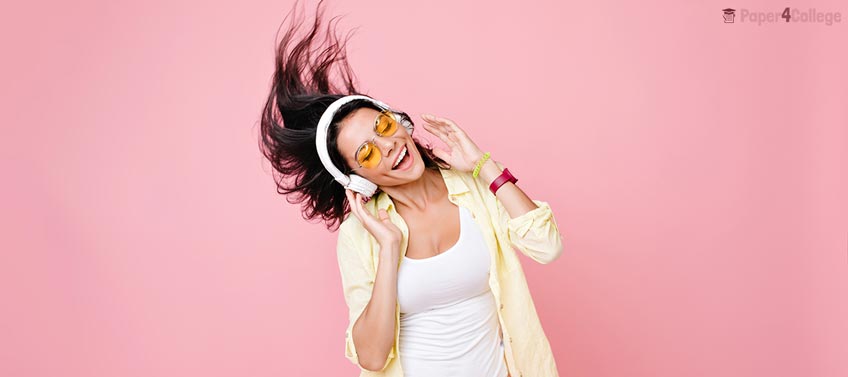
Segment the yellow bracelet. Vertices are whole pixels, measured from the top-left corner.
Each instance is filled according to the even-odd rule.
[[[472,174],[474,178],[478,178],[479,172],[486,160],[488,160],[490,156],[490,152],[486,152],[477,163],[474,170]]]

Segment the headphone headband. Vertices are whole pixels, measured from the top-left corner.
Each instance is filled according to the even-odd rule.
[[[324,111],[318,123],[316,130],[316,148],[320,159],[326,170],[332,174],[336,181],[343,185],[346,188],[360,193],[367,197],[373,196],[377,189],[377,185],[358,175],[354,174],[346,175],[339,170],[333,163],[330,158],[327,143],[327,134],[333,118],[340,107],[354,100],[365,100],[375,105],[381,109],[392,111],[388,104],[364,95],[347,95],[336,100]],[[400,119],[399,115],[395,115],[397,119],[408,131],[412,132],[412,125],[409,121]]]

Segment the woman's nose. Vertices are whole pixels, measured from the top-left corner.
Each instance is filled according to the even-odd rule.
[[[389,152],[392,148],[394,144],[394,142],[390,140],[384,140],[380,143],[383,147],[383,153],[385,156],[389,156]]]

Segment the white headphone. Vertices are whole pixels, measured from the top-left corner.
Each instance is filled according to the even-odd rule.
[[[341,106],[351,101],[359,99],[369,101],[381,109],[390,111],[397,121],[405,127],[411,135],[414,127],[410,121],[395,112],[385,103],[364,95],[348,95],[334,101],[323,113],[318,123],[316,131],[316,146],[319,157],[326,170],[330,172],[334,177],[336,181],[343,185],[346,189],[350,189],[363,195],[370,198],[377,190],[378,186],[372,182],[356,174],[345,175],[333,164],[329,155],[327,143],[327,132],[335,114]]]

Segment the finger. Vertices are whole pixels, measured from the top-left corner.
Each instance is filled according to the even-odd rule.
[[[362,222],[362,219],[361,214],[356,203],[356,199],[354,195],[351,190],[347,189],[346,188],[345,193],[345,194],[348,200],[349,205],[352,213]]]
[[[424,119],[426,120],[430,119],[432,121],[438,124],[442,124],[447,128],[455,131],[456,132],[464,132],[454,121],[450,119],[427,114],[429,117]]]
[[[433,148],[432,150],[434,155],[444,161],[448,161],[451,154],[439,148]]]
[[[463,131],[459,126],[457,123],[450,119],[446,118],[437,118],[437,120],[445,124],[451,129],[459,133],[463,132]]]
[[[347,189],[345,189],[345,195],[347,199],[349,205],[352,210],[354,206],[354,201],[355,199],[351,190]]]
[[[432,125],[424,124],[425,129],[432,134],[436,136],[446,144],[452,147],[455,145],[456,140],[449,135],[444,129]]]
[[[351,191],[350,194],[350,204],[352,209],[361,217],[361,208],[359,205],[359,201],[356,195],[356,193]]]
[[[371,221],[375,219],[375,218],[369,211],[364,208],[363,199],[363,195],[357,192],[355,195],[357,207],[361,217],[363,221]]]
[[[370,215],[367,210],[364,209],[362,194],[355,192],[354,195],[354,200],[357,210],[361,217],[364,217]]]
[[[462,139],[466,137],[465,133],[457,127],[452,126],[447,120],[432,120],[429,124],[425,124],[425,127],[428,131],[432,128],[437,130],[445,137],[440,137],[440,139],[445,140],[445,139],[450,140],[456,143],[460,143]]]
[[[441,131],[447,133],[449,130],[449,126],[443,122],[438,120],[433,116],[431,114],[428,118],[422,117],[426,122],[424,125]]]
[[[360,210],[364,209],[362,207],[362,203],[360,195],[358,192],[355,192],[354,195],[354,201],[358,209]]]

